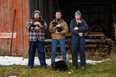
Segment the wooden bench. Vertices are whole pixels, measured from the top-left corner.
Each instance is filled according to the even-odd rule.
[[[97,52],[102,51],[105,49],[109,50],[108,51],[109,54],[110,52],[112,44],[113,46],[113,41],[109,38],[105,39],[88,39],[84,40],[86,41],[86,48],[90,48],[97,49],[95,48],[102,49]],[[52,46],[51,41],[52,43],[52,39],[46,39],[45,41],[46,43],[45,48],[48,54],[50,54],[51,48]],[[71,51],[70,45],[71,47],[71,41],[70,43],[71,38],[69,39],[70,38],[66,39],[66,43],[65,47],[67,48],[67,51]],[[56,47],[61,47],[59,45]]]

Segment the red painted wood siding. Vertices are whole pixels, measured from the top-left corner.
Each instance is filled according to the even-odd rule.
[[[28,19],[29,15],[28,0],[0,0],[0,33],[5,32],[12,32],[13,24],[14,13],[14,9],[16,9],[16,17],[14,31],[15,32],[17,33],[17,37],[13,39],[12,50],[14,52],[20,52],[27,51],[28,49],[28,40],[26,27],[26,23]],[[9,52],[10,48],[11,39],[7,38],[0,38],[0,52],[4,51]]]

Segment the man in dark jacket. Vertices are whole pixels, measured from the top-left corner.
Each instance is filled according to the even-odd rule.
[[[85,68],[86,62],[85,47],[85,38],[84,34],[86,33],[88,29],[88,25],[87,25],[86,21],[81,18],[81,14],[80,11],[76,11],[75,14],[75,19],[71,20],[70,25],[70,29],[72,33],[71,45],[73,46],[71,46],[72,50],[72,55],[73,69],[77,69],[77,65],[78,67],[77,63],[78,59],[77,60],[78,56],[78,52],[80,51],[80,64],[81,62],[80,66],[81,64],[81,69],[84,70]]]
[[[37,9],[35,12],[34,10],[33,17],[33,18],[28,21],[26,25],[27,30],[28,28],[28,33],[29,47],[29,56],[28,65],[31,69],[33,67],[35,54],[37,48],[39,54],[39,58],[41,67],[45,67],[46,65],[45,57],[44,46],[45,33],[44,30],[47,29],[47,25],[45,21],[43,20],[39,11]]]

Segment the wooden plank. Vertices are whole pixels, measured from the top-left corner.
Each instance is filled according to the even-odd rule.
[[[0,33],[0,38],[12,38],[12,33]],[[17,33],[13,33],[13,38],[16,38]]]
[[[94,37],[101,36],[106,36],[102,33],[98,33],[100,34],[94,33],[90,33],[92,34],[87,34],[87,36],[96,36]]]
[[[106,41],[113,41],[110,39],[86,39],[86,42],[92,42],[96,43],[99,42],[103,42],[104,43]],[[51,40],[53,39],[45,39],[46,44],[48,41],[48,43],[53,41]],[[72,39],[67,39],[70,40]]]
[[[105,39],[86,39],[86,42],[97,43],[97,42],[104,43],[105,41]]]
[[[88,32],[90,33],[86,33],[85,36],[94,36],[92,37],[97,36],[95,37],[100,36],[106,36],[101,32]],[[70,33],[66,34],[66,36],[71,37],[71,32],[68,32]]]
[[[45,39],[45,42],[52,42],[52,39]]]
[[[86,45],[87,49],[89,47],[97,47],[99,45],[95,44],[88,44]]]

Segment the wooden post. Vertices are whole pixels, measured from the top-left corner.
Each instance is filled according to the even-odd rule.
[[[14,9],[14,16],[12,29],[12,35],[10,48],[10,55],[11,57],[12,49],[13,37],[14,30],[15,24],[16,13],[16,9]]]
[[[116,23],[114,23],[115,33],[115,42],[116,40]]]
[[[112,7],[113,5],[113,24],[115,32],[115,42],[116,40],[116,24],[115,19],[114,8],[115,5],[113,3]]]
[[[23,0],[22,1],[22,52],[24,52],[24,23],[23,20],[24,22],[23,16],[24,18],[23,13]]]

